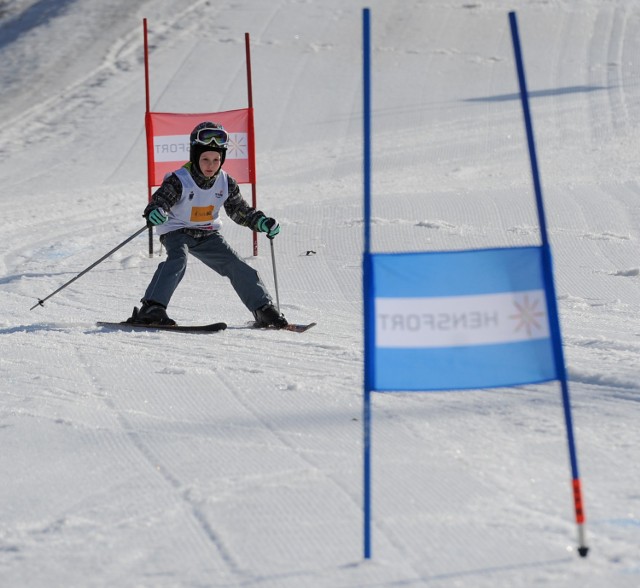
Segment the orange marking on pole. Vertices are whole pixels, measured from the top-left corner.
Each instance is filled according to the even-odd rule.
[[[576,516],[576,520],[578,524],[583,524],[585,521],[585,516],[582,501],[581,484],[579,479],[574,479],[572,483],[574,498]]]

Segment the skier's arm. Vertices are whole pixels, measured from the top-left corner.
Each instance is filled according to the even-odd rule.
[[[243,198],[238,185],[234,178],[229,177],[229,196],[225,202],[224,207],[227,214],[233,221],[242,226],[248,227],[255,231],[259,231],[259,221],[266,216],[262,211],[253,208]]]
[[[143,214],[145,217],[153,210],[159,208],[167,212],[177,203],[181,196],[182,192],[182,185],[178,177],[172,173],[164,179],[161,185],[153,195]]]

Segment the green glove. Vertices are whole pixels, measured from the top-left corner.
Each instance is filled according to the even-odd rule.
[[[258,231],[267,233],[267,238],[273,239],[280,231],[280,227],[277,221],[273,218],[264,216],[260,218],[257,224],[257,229]]]
[[[168,216],[166,212],[160,207],[152,207],[145,211],[144,215],[147,219],[150,224],[155,226],[163,224],[168,221]]]

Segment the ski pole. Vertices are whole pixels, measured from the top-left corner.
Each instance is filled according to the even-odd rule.
[[[274,251],[273,238],[270,238],[270,246],[272,262],[274,278],[275,289],[276,299],[276,305],[279,314],[280,312],[280,307],[278,289],[278,284],[276,268],[275,256]]]
[[[65,288],[80,277],[88,272],[109,257],[119,249],[128,243],[148,228],[146,225],[140,229],[91,265],[43,299],[39,299],[37,303],[29,309],[32,310],[38,306],[43,306],[43,303]]]

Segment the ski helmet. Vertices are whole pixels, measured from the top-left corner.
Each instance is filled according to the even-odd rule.
[[[225,160],[228,140],[228,134],[221,124],[206,121],[197,125],[190,134],[190,161],[200,172],[199,159],[202,154],[207,151],[215,151],[221,154],[221,167]]]

